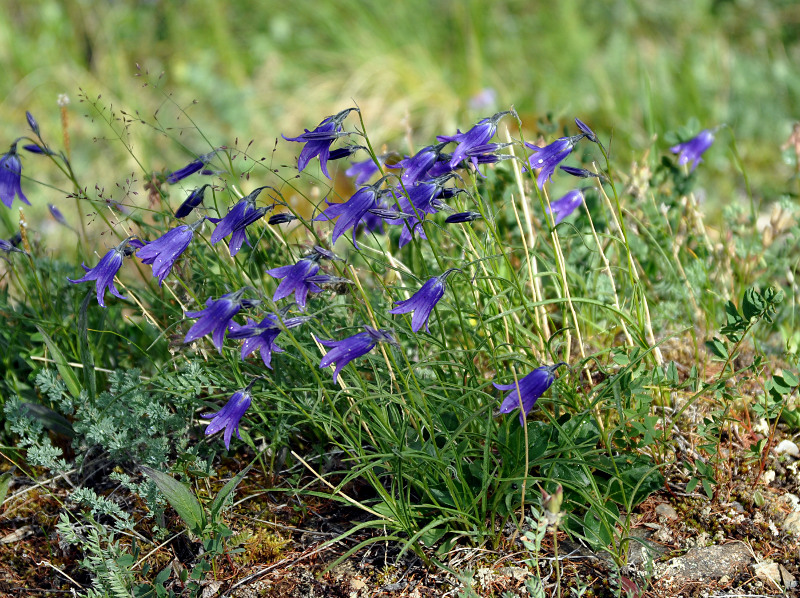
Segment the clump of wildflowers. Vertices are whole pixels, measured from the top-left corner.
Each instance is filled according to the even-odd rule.
[[[560,367],[566,365],[564,361],[550,366],[541,366],[535,369],[516,383],[502,385],[493,383],[497,389],[510,391],[503,400],[500,409],[500,413],[510,413],[516,409],[521,407],[519,418],[521,425],[525,426],[525,419],[527,415],[533,408],[538,399],[553,383],[555,379],[554,373]]]
[[[17,142],[15,141],[10,147],[9,151],[0,157],[0,199],[6,207],[10,208],[16,196],[24,203],[30,205],[30,203],[22,191],[21,186],[21,172],[22,166],[17,151]]]
[[[691,171],[694,171],[699,163],[702,162],[702,154],[709,149],[715,140],[714,131],[706,128],[693,138],[683,143],[677,144],[669,149],[674,153],[679,154],[678,160],[678,164],[683,165],[692,161],[692,166]]]

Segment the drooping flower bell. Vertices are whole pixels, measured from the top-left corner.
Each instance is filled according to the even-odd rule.
[[[705,129],[693,138],[683,143],[677,144],[669,149],[674,153],[679,154],[678,161],[678,165],[683,165],[692,161],[691,171],[694,171],[699,163],[702,162],[702,154],[709,149],[715,140],[714,131],[710,129]]]
[[[168,175],[166,181],[170,184],[174,184],[185,178],[202,170],[204,174],[212,174],[212,172],[206,169],[207,164],[213,159],[217,152],[224,148],[219,148],[200,156],[182,168]]]
[[[205,309],[197,311],[184,313],[187,318],[199,318],[186,334],[184,343],[189,343],[211,333],[214,346],[221,352],[223,342],[226,332],[231,325],[232,319],[242,308],[255,306],[261,302],[257,300],[247,300],[242,298],[246,289],[244,288],[235,292],[226,294],[214,301],[211,297],[207,300]]]
[[[10,208],[16,196],[24,203],[30,205],[30,203],[22,191],[21,186],[21,171],[22,167],[17,150],[17,140],[10,147],[9,151],[0,157],[0,199],[5,206]]]
[[[207,188],[212,185],[206,184],[193,190],[186,199],[178,208],[175,213],[175,217],[179,219],[185,218],[187,216],[198,206],[202,203]]]
[[[121,299],[128,299],[119,293],[114,284],[114,278],[121,267],[123,262],[123,257],[132,255],[134,249],[129,246],[132,239],[127,238],[114,248],[107,252],[94,268],[88,268],[82,263],[81,265],[86,272],[84,276],[75,280],[67,278],[70,283],[77,283],[89,281],[96,281],[96,291],[98,304],[105,308],[104,295],[107,288],[113,295]]]
[[[439,276],[431,278],[413,295],[409,299],[395,302],[398,306],[388,311],[392,314],[401,314],[410,312],[414,312],[412,316],[412,329],[416,334],[424,324],[429,333],[428,321],[432,311],[435,306],[444,295],[446,279],[453,272],[458,271],[458,268],[451,268]]]
[[[321,360],[319,368],[324,369],[335,363],[336,365],[333,375],[333,381],[336,382],[339,373],[345,365],[357,358],[369,353],[379,342],[386,342],[396,345],[396,341],[389,331],[364,326],[365,331],[339,341],[317,339],[321,344],[332,348]]]
[[[211,243],[215,244],[230,234],[229,248],[231,256],[236,255],[245,241],[250,245],[246,235],[246,227],[263,217],[269,210],[273,209],[274,205],[265,207],[255,208],[256,199],[263,189],[269,186],[261,186],[242,199],[222,218],[207,218],[211,222],[218,223],[210,238]]]
[[[330,147],[337,138],[351,134],[342,130],[342,123],[349,113],[358,108],[349,108],[326,118],[312,131],[306,129],[304,134],[291,138],[282,135],[285,140],[295,142],[306,143],[298,159],[298,171],[302,172],[313,157],[319,156],[321,170],[327,178],[331,178],[327,169],[327,162],[330,158],[331,152]]]
[[[524,426],[526,416],[533,408],[538,399],[553,383],[555,379],[554,373],[560,367],[567,364],[563,362],[548,366],[540,366],[524,377],[520,379],[515,383],[502,385],[494,383],[495,387],[500,390],[511,391],[505,397],[500,408],[500,413],[510,413],[521,407],[519,418],[522,426]]]
[[[174,228],[152,242],[144,244],[138,250],[136,254],[144,264],[151,265],[153,276],[157,277],[160,287],[165,278],[171,271],[178,259],[188,247],[193,237],[195,231],[205,219],[202,218],[190,225],[182,225]]]
[[[569,192],[557,200],[550,203],[550,207],[554,218],[554,225],[558,224],[575,211],[581,204],[584,200],[583,190],[576,189]]]
[[[205,435],[211,435],[224,429],[223,439],[227,450],[230,446],[230,442],[233,432],[240,439],[239,427],[241,419],[250,406],[252,401],[250,390],[253,384],[252,382],[247,388],[235,392],[221,410],[215,413],[202,415],[202,418],[211,420],[208,425],[205,431]]]

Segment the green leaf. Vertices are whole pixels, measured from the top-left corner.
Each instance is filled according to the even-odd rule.
[[[58,370],[70,393],[76,400],[80,400],[81,388],[77,377],[63,354],[53,340],[38,324],[36,328],[42,336],[50,352]]]
[[[226,483],[213,500],[210,509],[210,519],[212,523],[216,521],[217,517],[223,506],[226,500],[244,478],[251,468],[252,464],[247,466],[244,470],[239,473]]]
[[[2,505],[7,495],[13,476],[11,471],[3,473],[0,477],[0,505]]]
[[[763,298],[755,288],[748,288],[745,292],[743,299],[743,304],[742,308],[745,319],[749,321],[753,318],[757,317],[766,309],[767,305]]]
[[[712,340],[706,341],[706,347],[717,357],[724,360],[728,360],[728,352],[724,342],[716,337],[715,336]]]
[[[192,491],[185,485],[166,474],[146,466],[140,466],[141,471],[153,480],[156,485],[187,526],[194,534],[199,536],[205,524],[202,507]]]
[[[81,305],[78,316],[78,337],[81,362],[83,365],[83,373],[84,383],[88,391],[90,399],[94,399],[96,395],[96,379],[95,366],[89,346],[88,339],[88,309],[89,303],[94,295],[94,291],[90,291],[86,296]]]

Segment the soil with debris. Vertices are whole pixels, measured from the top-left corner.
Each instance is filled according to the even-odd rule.
[[[649,597],[752,595],[800,595],[800,460],[793,450],[798,447],[790,437],[775,443],[765,470],[741,460],[749,433],[741,432],[722,446],[729,456],[730,477],[717,486],[713,500],[701,491],[686,492],[687,473],[675,467],[665,472],[666,488],[650,497],[633,512],[627,565],[619,571],[605,553],[596,553],[559,532],[560,582],[553,564],[554,551],[549,533],[539,558],[539,572],[545,595],[554,595],[557,583],[563,590],[588,588],[584,596],[600,597],[622,595]],[[360,543],[382,534],[368,531],[339,538],[366,517],[363,512],[330,500],[284,493],[263,493],[263,488],[277,485],[253,469],[236,493],[244,499],[228,515],[227,522],[241,540],[242,552],[218,560],[216,578],[210,572],[203,584],[202,598],[298,597],[349,597],[530,596],[525,583],[536,574],[524,564],[530,555],[510,530],[497,551],[458,545],[448,553],[442,567],[426,567],[422,559],[393,542],[374,541],[337,564],[337,560]],[[76,507],[65,501],[70,489],[60,478],[38,487],[18,475],[0,514],[0,596],[55,595],[86,591],[92,581],[78,565],[85,555],[60,543],[54,526],[62,509]],[[180,596],[187,593],[179,578],[182,569],[191,570],[201,550],[201,544],[181,535],[161,546],[139,546],[142,555],[155,550],[148,560],[154,572],[171,565],[171,574],[164,586]],[[94,488],[99,494],[115,491],[123,508],[138,517],[145,511],[138,498],[110,488]],[[179,531],[183,524],[170,509],[167,529]],[[240,471],[240,463],[228,462],[229,471]]]

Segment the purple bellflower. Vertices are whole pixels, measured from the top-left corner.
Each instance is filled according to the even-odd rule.
[[[302,172],[313,157],[319,156],[321,169],[327,178],[331,178],[327,169],[327,162],[330,158],[331,153],[330,146],[337,138],[350,134],[342,130],[342,123],[352,110],[358,110],[354,108],[350,108],[326,118],[312,131],[306,129],[304,134],[291,138],[283,136],[286,141],[306,143],[298,159],[298,171]]]
[[[203,415],[201,417],[211,420],[208,425],[205,431],[205,435],[211,435],[224,429],[224,433],[223,438],[227,450],[230,446],[230,442],[233,432],[236,432],[237,438],[241,439],[239,432],[239,425],[241,419],[250,406],[252,401],[252,397],[250,393],[251,384],[247,388],[236,392],[232,395],[224,407],[216,413]]]
[[[491,117],[482,120],[465,133],[457,133],[456,135],[447,137],[439,137],[439,141],[451,141],[459,143],[452,155],[449,165],[451,169],[456,168],[461,161],[466,157],[468,152],[477,147],[487,145],[496,132],[497,124],[509,111],[497,113]]]
[[[178,208],[175,213],[175,217],[179,219],[185,218],[187,216],[198,206],[203,202],[205,191],[210,185],[206,184],[193,190],[186,199]]]
[[[432,311],[435,306],[444,295],[446,279],[451,273],[459,270],[456,268],[449,269],[439,276],[430,279],[413,295],[409,299],[401,301],[396,301],[397,306],[388,312],[392,314],[401,314],[410,312],[414,312],[412,316],[412,329],[416,334],[424,324],[428,333],[429,331],[428,321]]]
[[[269,314],[257,325],[254,320],[248,318],[248,322],[245,326],[233,325],[228,334],[228,339],[244,339],[241,351],[241,359],[243,360],[249,355],[257,350],[259,351],[263,362],[267,368],[272,369],[271,363],[272,353],[280,353],[284,350],[275,343],[277,338],[284,329],[290,329],[301,325],[312,318],[304,316],[289,318],[280,321],[277,315]]]
[[[597,178],[602,180],[606,180],[606,177],[602,174],[593,172],[586,169],[562,165],[560,168],[561,170],[570,175],[579,178]]]
[[[67,222],[62,212],[54,205],[49,203],[48,206],[49,211],[54,219],[60,224],[68,228],[71,228]]]
[[[132,248],[128,247],[131,241],[131,238],[125,240],[105,254],[94,268],[88,268],[83,263],[81,264],[86,273],[83,277],[75,280],[67,278],[70,283],[77,283],[89,281],[96,281],[96,291],[98,304],[105,308],[104,297],[106,288],[115,296],[121,299],[128,299],[119,293],[114,284],[114,278],[122,266],[124,256],[132,255]]]
[[[193,312],[186,312],[185,316],[191,318],[199,318],[187,333],[183,343],[189,343],[211,333],[214,346],[221,352],[224,338],[234,316],[243,308],[257,305],[261,301],[241,299],[246,289],[244,288],[234,292],[223,295],[216,301],[210,298],[207,300],[205,309]]]
[[[383,178],[372,185],[362,187],[353,194],[346,202],[339,204],[329,204],[325,210],[313,219],[316,221],[332,220],[338,218],[333,230],[331,243],[335,243],[343,233],[352,228],[352,239],[354,246],[358,249],[356,234],[358,225],[371,209],[383,207],[378,202],[379,192],[378,188],[383,182]]]
[[[550,203],[550,207],[553,215],[555,225],[557,225],[573,212],[584,200],[583,190],[576,189],[569,192],[557,200]]]
[[[500,408],[500,413],[509,413],[522,406],[520,413],[520,423],[524,427],[526,416],[533,408],[538,399],[553,383],[555,379],[554,374],[559,367],[566,365],[563,361],[551,366],[542,366],[535,369],[516,383],[504,385],[494,384],[497,389],[511,392],[505,396]]]
[[[376,174],[380,172],[379,166],[370,157],[362,161],[352,162],[350,167],[345,172],[346,176],[355,178],[354,183],[358,186],[364,185]],[[387,155],[376,156],[379,164],[383,166]]]
[[[445,219],[445,223],[459,223],[470,222],[484,218],[479,212],[473,211],[467,211],[453,214],[449,216]]]
[[[279,213],[271,216],[268,220],[268,224],[272,225],[276,225],[290,222],[296,220],[298,217],[293,214],[289,213]]]
[[[545,147],[540,147],[526,142],[525,146],[535,151],[529,156],[528,160],[530,167],[534,169],[540,169],[537,179],[537,184],[540,189],[546,181],[551,179],[556,167],[565,159],[569,156],[572,151],[577,140],[583,137],[583,135],[560,138]]]
[[[40,131],[39,126],[37,122],[33,116],[29,111],[26,111],[26,118],[29,125],[34,133],[38,136],[40,135]]]
[[[21,186],[21,172],[22,166],[16,149],[17,143],[16,140],[10,147],[9,151],[0,157],[0,199],[6,207],[10,208],[16,196],[24,203],[30,205],[30,203],[22,191]]]
[[[260,192],[268,186],[261,186],[242,199],[222,218],[207,218],[211,222],[218,223],[210,238],[211,243],[215,244],[230,234],[229,248],[231,256],[235,256],[241,248],[242,244],[246,241],[250,244],[246,236],[246,227],[264,216],[273,206],[255,208],[256,199]]]
[[[691,161],[692,165],[691,171],[694,171],[699,163],[702,162],[702,154],[711,147],[715,139],[714,131],[707,129],[702,131],[695,137],[683,143],[678,144],[670,148],[670,151],[679,155],[678,164],[683,165]]]
[[[424,179],[431,167],[436,163],[440,156],[442,149],[452,141],[447,140],[435,145],[427,146],[418,151],[413,157],[407,157],[388,167],[392,169],[402,168],[404,173],[401,176],[401,181],[403,185],[411,185],[419,181]]]
[[[269,269],[265,272],[274,278],[282,279],[273,296],[274,303],[294,293],[296,303],[301,310],[305,309],[308,292],[318,293],[322,291],[320,287],[307,280],[318,272],[320,267],[318,263],[319,259],[318,253],[300,259],[296,264]]]
[[[13,243],[13,239],[9,241],[9,240],[0,239],[0,251],[7,253],[17,252],[27,254],[24,250],[20,249]]]
[[[599,141],[596,135],[591,128],[579,119],[575,117],[575,122],[576,126],[580,129],[584,136],[592,142],[599,143]]]
[[[151,265],[153,276],[158,278],[159,286],[161,286],[165,278],[171,271],[176,261],[187,248],[191,241],[195,231],[202,223],[205,218],[201,219],[190,225],[182,225],[172,229],[157,239],[140,247],[136,254],[144,264]]]
[[[174,184],[191,175],[199,171],[203,170],[203,174],[210,173],[212,172],[204,170],[208,163],[212,160],[218,151],[224,148],[220,148],[200,156],[182,168],[168,175],[166,181],[170,184]]]
[[[380,342],[386,342],[396,345],[397,343],[389,331],[364,326],[365,331],[339,341],[316,339],[319,343],[332,348],[321,360],[319,368],[324,369],[336,362],[332,380],[336,382],[339,373],[343,367],[353,360],[368,353]]]

